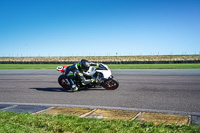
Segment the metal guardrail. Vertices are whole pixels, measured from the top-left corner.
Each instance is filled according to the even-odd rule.
[[[102,62],[100,63],[109,64],[170,64],[181,63],[179,64],[184,63],[200,63],[200,60],[190,60],[188,61],[114,61]],[[73,64],[78,62],[68,61],[36,61],[38,62],[32,61],[0,61],[0,64]]]

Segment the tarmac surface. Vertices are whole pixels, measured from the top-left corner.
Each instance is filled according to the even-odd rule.
[[[172,119],[171,123],[176,122],[180,124],[190,124],[191,122],[195,124],[200,124],[200,69],[144,69],[146,70],[141,69],[133,70],[128,69],[126,70],[112,70],[114,76],[119,80],[120,84],[119,88],[112,91],[101,88],[94,88],[86,89],[76,92],[67,91],[59,86],[57,82],[57,79],[60,74],[55,70],[0,70],[0,110],[8,111],[38,113],[36,112],[45,113],[51,113],[55,114],[55,109],[59,113],[63,113],[63,109],[66,114],[70,114],[70,109],[73,110],[80,109],[81,114],[77,115],[81,117],[92,118],[115,118],[111,112],[116,112],[113,114],[131,114],[130,116],[124,115],[120,116],[120,118],[127,119],[135,119],[143,121],[152,121],[156,124],[161,119],[160,123],[169,123]],[[82,110],[87,110],[87,112],[82,113]],[[155,122],[153,118],[156,118]]]

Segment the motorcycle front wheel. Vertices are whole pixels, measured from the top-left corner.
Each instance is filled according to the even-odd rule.
[[[65,75],[60,75],[58,78],[58,82],[60,86],[67,90],[70,90],[70,86],[66,84],[65,77]]]
[[[107,90],[114,90],[118,88],[119,84],[120,83],[116,80],[118,79],[112,78],[114,79],[109,79],[102,83],[102,86]]]

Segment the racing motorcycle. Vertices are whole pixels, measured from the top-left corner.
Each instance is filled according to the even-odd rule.
[[[88,79],[96,78],[95,79],[99,82],[88,84],[90,85],[83,86],[81,82],[80,82],[75,76],[73,80],[75,84],[76,84],[79,89],[83,87],[91,88],[102,87],[106,89],[107,90],[114,90],[118,88],[119,84],[118,80],[114,78],[111,72],[111,71],[108,66],[102,63],[101,62],[98,68],[97,68],[93,66],[90,66],[88,70],[88,71],[83,73],[85,78]],[[58,66],[56,70],[62,73],[58,78],[58,81],[59,85],[67,90],[70,90],[70,84],[67,83],[65,79],[65,71],[68,66]]]

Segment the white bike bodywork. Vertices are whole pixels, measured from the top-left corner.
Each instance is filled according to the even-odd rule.
[[[83,74],[87,76],[91,76],[91,77],[97,72],[102,73],[104,78],[107,79],[111,76],[112,76],[112,75],[111,71],[107,65],[103,64],[100,64],[103,66],[101,67],[105,69],[101,70],[94,68],[96,67],[90,66],[90,67],[88,71],[87,72],[83,72]]]

